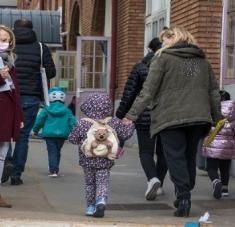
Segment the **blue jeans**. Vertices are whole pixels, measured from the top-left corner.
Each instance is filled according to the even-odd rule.
[[[21,129],[19,138],[16,142],[13,157],[13,165],[14,165],[12,177],[20,177],[23,171],[24,171],[25,165],[27,159],[28,151],[28,142],[29,136],[33,126],[39,109],[39,105],[41,101],[40,97],[34,96],[26,96],[22,95],[21,98],[21,104],[24,114],[24,127]]]
[[[49,169],[50,173],[57,173],[59,172],[59,168],[61,155],[61,149],[64,143],[65,139],[64,138],[60,138],[49,137],[45,138],[44,138],[46,142],[48,153],[48,157]]]

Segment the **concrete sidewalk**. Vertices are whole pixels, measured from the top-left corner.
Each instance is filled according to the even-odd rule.
[[[231,178],[229,191],[231,196],[229,198],[218,201],[213,199],[211,193],[211,184],[207,176],[199,174],[196,187],[193,192],[191,213],[189,218],[179,218],[173,217],[174,209],[172,203],[174,199],[173,186],[168,176],[164,184],[164,195],[158,197],[155,201],[149,202],[145,200],[144,195],[146,188],[146,180],[142,169],[139,162],[137,149],[127,147],[124,157],[117,161],[115,166],[112,170],[110,185],[110,192],[107,210],[103,219],[88,218],[84,215],[85,207],[83,172],[77,164],[78,160],[77,147],[67,143],[64,146],[62,154],[61,171],[64,177],[53,179],[47,176],[48,169],[47,158],[47,152],[44,143],[38,140],[30,143],[29,154],[26,171],[23,175],[24,184],[19,186],[11,186],[9,182],[3,185],[2,190],[2,194],[14,207],[10,209],[0,209],[0,227],[27,226],[47,226],[54,227],[67,226],[71,227],[96,226],[157,226],[181,227],[188,222],[197,222],[199,218],[206,211],[210,212],[213,226],[221,227],[234,226],[235,220],[234,210],[235,206],[235,179]]]

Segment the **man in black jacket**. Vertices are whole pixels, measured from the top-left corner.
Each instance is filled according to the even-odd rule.
[[[22,107],[24,112],[24,128],[21,129],[20,137],[16,143],[14,152],[13,157],[13,173],[11,177],[11,185],[19,185],[24,183],[20,177],[24,169],[27,158],[28,150],[28,140],[30,132],[32,128],[39,109],[39,105],[42,100],[43,94],[41,80],[40,68],[41,62],[41,57],[40,46],[35,33],[33,30],[33,25],[31,21],[26,19],[21,19],[14,22],[14,32],[16,39],[16,44],[15,53],[17,57],[15,63],[17,78],[20,90],[21,100]],[[50,79],[56,76],[56,71],[54,63],[49,49],[46,45],[42,44],[43,50],[42,65],[46,70],[46,74],[49,80]]]
[[[157,189],[162,186],[167,171],[167,167],[161,144],[160,138],[150,138],[150,126],[151,122],[150,115],[150,108],[146,108],[144,112],[140,116],[134,123],[136,128],[139,148],[139,153],[140,161],[146,175],[148,181],[147,188],[145,195],[147,200],[154,200],[157,195]],[[142,60],[142,61],[134,65],[127,80],[121,100],[119,107],[117,108],[116,115],[119,119],[123,119],[131,107],[142,88],[142,86],[148,74],[149,66],[154,55],[157,50],[161,47],[161,43],[158,38],[153,38],[150,43],[148,47],[150,51]],[[155,151],[157,155],[157,162],[154,161],[154,156]],[[158,192],[162,191],[161,187]]]

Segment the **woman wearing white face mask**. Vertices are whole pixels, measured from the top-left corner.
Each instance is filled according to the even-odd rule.
[[[23,113],[20,104],[20,99],[14,64],[14,57],[13,50],[15,46],[15,40],[13,32],[7,27],[3,25],[0,25],[0,109],[5,111],[0,111],[0,178],[1,180],[3,170],[4,162],[6,155],[10,145],[11,140],[15,141],[19,135],[20,129],[23,125]],[[6,202],[0,195],[0,207],[10,208],[12,206]]]

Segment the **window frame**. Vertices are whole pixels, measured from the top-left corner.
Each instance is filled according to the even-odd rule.
[[[234,15],[235,13],[235,6],[232,12],[231,9],[230,4],[232,0],[224,0],[223,3],[222,25],[222,26],[221,43],[221,56],[220,75],[220,87],[221,89],[223,85],[228,85],[235,84],[235,22],[232,29],[233,35],[234,33],[233,40],[234,41],[228,40],[228,33],[232,31],[229,31],[229,26],[228,24],[230,15]],[[230,68],[233,68],[233,77],[229,78],[227,77],[229,68],[228,66],[228,60],[229,48],[232,48],[233,50],[232,66]]]

